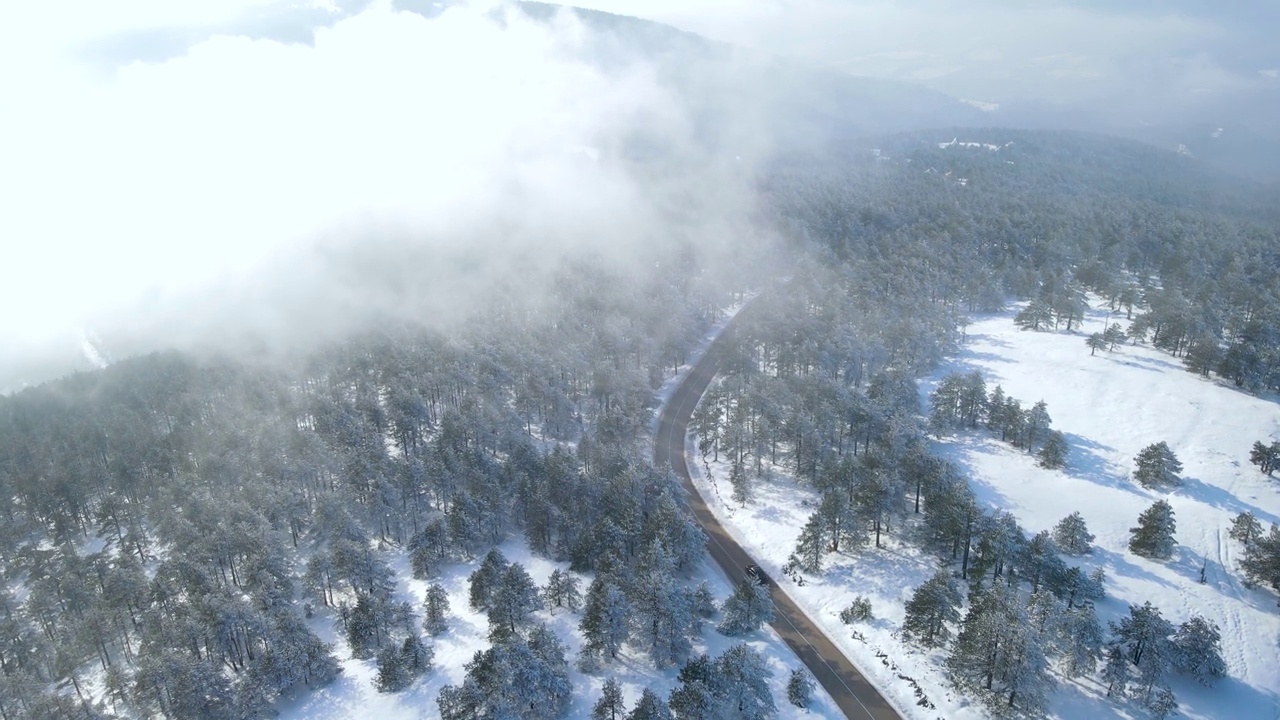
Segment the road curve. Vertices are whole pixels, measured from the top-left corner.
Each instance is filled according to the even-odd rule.
[[[738,545],[713,514],[692,482],[685,455],[687,429],[692,413],[715,375],[726,350],[726,342],[750,305],[733,319],[715,339],[682,380],[660,411],[654,446],[654,462],[657,469],[672,468],[687,491],[690,510],[708,538],[708,552],[732,582],[742,578],[746,565],[759,563]],[[901,716],[866,679],[777,583],[790,581],[784,578],[776,578],[770,589],[775,605],[775,618],[771,625],[833,698],[837,706],[849,720],[900,720]]]

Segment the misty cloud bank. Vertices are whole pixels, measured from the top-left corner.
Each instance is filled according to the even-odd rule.
[[[1172,119],[1240,123],[1279,138],[1274,112],[1280,109],[1280,48],[1273,39],[1280,24],[1280,5],[1267,2],[1204,3],[1193,0],[1144,0],[1014,3],[993,0],[959,3],[931,0],[888,2],[881,0],[773,0],[745,5],[723,0],[580,0],[577,5],[656,19],[718,39],[834,67],[856,75],[914,81],[960,97],[1000,104],[1047,104],[1066,114],[1064,125],[1085,115],[1095,115],[1116,123],[1161,123]]]
[[[26,93],[21,120],[5,137],[4,191],[16,200],[0,222],[0,235],[12,239],[11,267],[26,269],[0,290],[7,311],[0,322],[0,371],[20,378],[49,370],[22,363],[47,348],[80,347],[82,332],[92,330],[111,353],[235,342],[282,345],[334,337],[376,316],[443,325],[463,320],[495,296],[537,308],[564,260],[590,258],[608,272],[650,266],[673,244],[689,244],[707,266],[746,236],[747,166],[760,150],[741,143],[730,156],[705,150],[683,101],[664,85],[653,63],[625,50],[566,11],[540,22],[501,3],[470,3],[417,14],[381,2],[339,6],[329,17],[308,12],[294,31],[233,33],[230,21],[138,31],[74,42],[75,61],[48,60],[46,82],[9,85]]]

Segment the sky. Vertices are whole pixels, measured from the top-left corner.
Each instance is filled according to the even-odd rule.
[[[1264,0],[1205,2],[1201,0],[964,0],[759,0],[751,3],[728,0],[578,0],[575,5],[658,20],[713,38],[797,58],[854,74],[915,81],[962,98],[995,103],[1036,100],[1108,112],[1132,122],[1159,122],[1165,114],[1196,114],[1229,122],[1229,114],[1264,102],[1274,111],[1280,91],[1280,45],[1274,41],[1280,30],[1280,4]]]
[[[41,357],[71,348],[92,364],[112,358],[101,337],[155,333],[158,346],[251,318],[267,333],[335,317],[352,305],[403,303],[403,297],[362,283],[337,284],[355,263],[409,266],[405,246],[434,282],[410,308],[462,306],[486,287],[545,270],[556,255],[589,250],[625,260],[661,222],[651,191],[611,160],[610,149],[639,128],[678,148],[688,141],[690,123],[644,61],[604,70],[581,62],[585,31],[569,19],[546,26],[493,13],[499,1],[387,0],[44,0],[0,6],[0,376],[25,363],[19,379],[36,378]],[[1030,99],[1098,109],[1136,123],[1167,115],[1261,117],[1273,129],[1280,82],[1279,10],[1264,4],[1169,2],[1062,2],[795,0],[587,0],[583,6],[654,19],[717,39],[856,75],[904,79],[975,101],[1006,104]],[[716,206],[727,217],[744,199],[732,182],[710,181],[698,171],[685,186],[728,188]],[[497,254],[517,258],[461,280],[456,270]],[[731,235],[709,217],[707,235]]]

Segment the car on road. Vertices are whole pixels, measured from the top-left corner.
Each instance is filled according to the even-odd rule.
[[[756,581],[759,585],[766,586],[771,584],[771,579],[759,565],[755,564],[750,564],[745,567],[746,575]]]

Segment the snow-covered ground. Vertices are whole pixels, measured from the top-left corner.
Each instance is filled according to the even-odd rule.
[[[374,683],[377,673],[375,661],[353,659],[332,610],[318,607],[311,627],[322,639],[333,644],[343,672],[329,685],[279,703],[280,720],[336,720],[352,718],[376,718],[380,720],[414,720],[439,717],[436,698],[442,686],[463,682],[466,662],[489,645],[487,617],[468,606],[468,576],[479,566],[479,557],[472,563],[447,566],[434,581],[446,588],[449,598],[449,629],[437,638],[423,637],[434,649],[434,669],[404,692],[387,694],[377,692]],[[694,643],[695,651],[717,656],[736,643],[745,641],[764,657],[772,673],[770,685],[779,718],[840,717],[833,701],[820,686],[815,687],[808,711],[797,708],[787,702],[786,685],[790,672],[802,664],[779,637],[767,627],[744,638],[728,638],[714,631],[719,615],[704,625],[703,637]],[[617,661],[588,676],[571,667],[570,678],[575,694],[566,718],[573,720],[588,718],[607,678],[615,678],[622,687],[627,707],[633,707],[646,686],[665,699],[676,685],[677,668],[657,671],[646,656],[626,647]],[[511,539],[499,547],[509,561],[521,563],[541,588],[556,567],[568,572],[567,563],[557,563],[531,553],[523,539]],[[396,601],[406,601],[420,613],[429,583],[412,577],[406,552],[398,551],[390,559],[398,581]],[[565,645],[572,665],[583,642],[577,628],[581,615],[560,610],[553,614],[545,609],[533,615],[553,630]],[[657,394],[664,403],[681,378],[749,299],[730,307],[708,331],[677,374],[667,380]],[[733,590],[725,576],[709,561],[697,575],[705,578],[720,604]],[[579,576],[581,592],[585,593],[591,578]]]
[[[1083,338],[1106,327],[1107,312],[1091,311],[1080,333],[1021,332],[1012,324],[1013,311],[974,320],[964,350],[920,386],[925,397],[946,372],[981,370],[989,390],[997,384],[1026,407],[1044,398],[1055,428],[1065,433],[1071,448],[1065,471],[1041,470],[1031,457],[980,432],[954,436],[936,444],[937,451],[967,470],[982,502],[1010,511],[1031,534],[1050,527],[1070,512],[1080,510],[1096,537],[1094,553],[1080,562],[1085,571],[1105,567],[1107,599],[1096,606],[1103,625],[1127,613],[1128,604],[1150,601],[1175,625],[1198,613],[1219,625],[1229,677],[1206,689],[1183,677],[1171,678],[1182,716],[1193,718],[1280,718],[1280,612],[1273,593],[1242,587],[1233,564],[1239,549],[1225,534],[1234,515],[1249,509],[1265,526],[1280,521],[1280,484],[1259,473],[1247,460],[1251,443],[1280,436],[1280,409],[1274,400],[1254,397],[1186,372],[1176,359],[1149,347],[1129,345],[1091,357]],[[986,712],[948,689],[937,653],[923,653],[902,643],[896,635],[909,593],[932,574],[936,561],[890,539],[882,549],[867,549],[850,556],[830,555],[822,577],[807,577],[804,587],[782,578],[782,585],[910,718],[981,718]],[[777,577],[814,505],[815,493],[780,474],[756,486],[754,501],[743,508],[729,501],[726,466],[705,465],[695,480],[726,528]],[[1178,547],[1170,561],[1152,561],[1129,554],[1126,541],[1139,513],[1160,497],[1169,501],[1176,514]],[[1050,706],[1054,717],[1072,720],[1102,717],[1146,717],[1137,706],[1112,704],[1096,680],[1061,680]],[[1143,446],[1164,440],[1184,463],[1183,486],[1167,492],[1145,490],[1131,481],[1132,458]],[[876,620],[851,627],[843,625],[835,615],[858,594],[870,598]],[[899,676],[914,678],[935,708],[919,707],[911,685]],[[1200,570],[1208,560],[1207,582],[1199,583]]]
[[[438,637],[423,636],[424,642],[434,648],[434,670],[400,693],[378,693],[374,684],[377,672],[375,661],[353,659],[332,611],[318,608],[311,626],[322,639],[333,644],[343,670],[337,679],[328,685],[279,703],[280,720],[348,720],[352,718],[375,718],[379,720],[415,720],[439,717],[436,696],[445,684],[460,684],[473,654],[488,647],[486,616],[468,607],[468,575],[479,566],[479,558],[475,563],[455,565],[445,569],[435,581],[445,586],[449,596],[448,630]],[[657,671],[646,656],[626,647],[617,661],[588,676],[571,667],[570,678],[575,694],[566,718],[588,719],[605,681],[611,677],[620,682],[628,708],[633,706],[647,686],[665,699],[676,685],[677,668]],[[717,656],[738,642],[745,641],[763,656],[772,672],[770,686],[781,719],[805,718],[806,712],[787,703],[786,684],[791,670],[801,665],[779,637],[767,628],[744,638],[728,638],[714,631],[718,616],[704,626],[703,637],[694,643],[695,651]],[[522,563],[536,584],[543,586],[554,569],[568,570],[567,564],[558,564],[531,553],[522,539],[512,539],[499,546],[509,561]],[[581,614],[560,609],[553,615],[548,609],[535,612],[534,617],[553,629],[567,648],[571,666],[582,643],[577,627]],[[408,602],[420,613],[429,582],[412,578],[406,553],[396,553],[391,563],[399,581],[395,600]],[[712,567],[702,570],[719,603],[733,591],[724,576]],[[838,717],[832,699],[818,686],[809,711],[820,717]],[[580,576],[583,594],[590,580]]]

